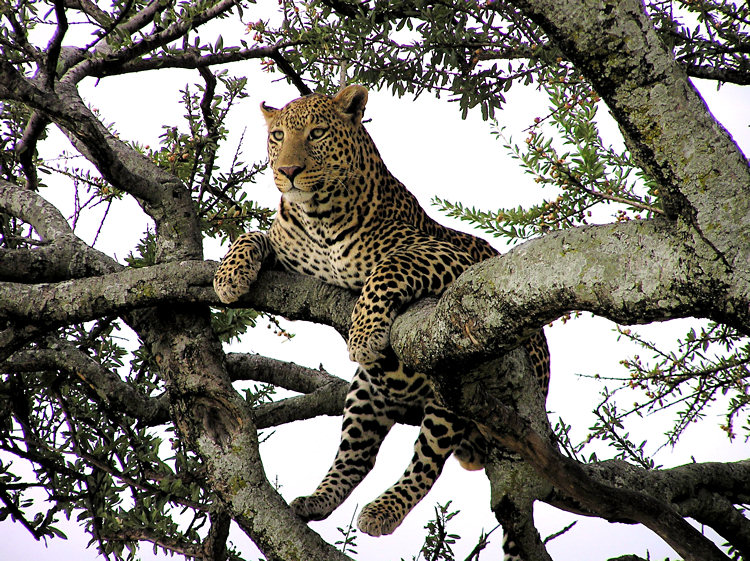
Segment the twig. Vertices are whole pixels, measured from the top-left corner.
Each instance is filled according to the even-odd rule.
[[[45,68],[45,86],[50,91],[54,90],[54,84],[57,73],[57,66],[61,52],[62,42],[68,28],[68,24],[64,2],[63,0],[55,0],[54,7],[57,19],[57,27],[55,32],[48,45],[47,50]]]
[[[548,536],[543,540],[543,544],[547,544],[549,542],[557,538],[566,533],[576,525],[578,521],[573,521],[573,522],[563,528],[563,529]]]
[[[278,49],[274,49],[269,56],[276,64],[280,71],[284,73],[288,77],[303,96],[313,93],[311,89],[305,84],[302,78],[284,58]]]

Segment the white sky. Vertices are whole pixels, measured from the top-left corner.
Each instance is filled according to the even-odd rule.
[[[467,224],[449,221],[428,206],[434,195],[482,208],[519,205],[536,201],[540,191],[531,176],[523,174],[475,112],[462,122],[457,106],[425,96],[417,100],[392,98],[388,92],[371,92],[367,110],[368,128],[390,169],[410,188],[429,212],[443,223],[466,230]],[[583,438],[594,420],[590,410],[599,400],[602,383],[575,376],[579,374],[624,374],[618,360],[640,350],[617,339],[608,321],[588,317],[546,328],[552,355],[552,379],[548,404],[553,424],[559,414],[574,427],[574,435]],[[366,561],[408,560],[419,551],[424,535],[423,526],[433,515],[434,504],[453,500],[452,508],[462,510],[451,529],[465,538],[454,550],[459,560],[471,550],[481,529],[488,531],[496,525],[489,508],[489,488],[483,472],[463,472],[451,458],[436,486],[393,535],[376,539],[359,534],[357,560]],[[136,77],[124,77],[84,83],[84,97],[115,125],[122,137],[157,146],[162,124],[179,124],[183,112],[178,103],[178,91],[185,83],[198,81],[197,72],[165,71]],[[339,418],[323,418],[279,428],[261,448],[269,478],[280,482],[280,491],[287,500],[312,492],[329,467],[339,441]],[[598,561],[630,552],[660,560],[672,552],[657,536],[642,528],[584,519],[572,530],[548,545],[555,561]],[[288,328],[298,336],[285,342],[265,328],[253,330],[232,350],[255,352],[315,367],[322,363],[328,371],[348,379],[356,368],[348,360],[344,341],[330,329],[295,322]],[[252,61],[232,66],[233,74],[250,76],[249,97],[233,110],[229,124],[233,136],[222,150],[227,159],[233,154],[237,138],[245,127],[244,161],[261,160],[265,154],[265,126],[257,107],[262,100],[279,107],[298,94],[286,84],[270,82],[276,76],[257,72],[257,63]],[[397,427],[385,442],[374,472],[328,520],[311,525],[330,542],[342,538],[335,528],[347,525],[358,504],[360,508],[391,485],[409,461],[416,427]],[[690,427],[677,448],[660,450],[656,461],[670,467],[691,461],[723,461],[747,458],[749,448],[742,441],[731,446],[719,426],[721,409],[711,412],[699,426]],[[70,540],[53,540],[45,550],[19,525],[0,522],[0,561],[33,558],[40,561],[97,560],[94,549],[83,551],[88,539],[72,524],[61,524]],[[750,97],[738,87],[723,87],[718,93],[711,84],[699,85],[713,113],[729,130],[746,153],[750,152]],[[122,260],[142,236],[147,222],[135,204],[125,203],[117,206],[98,239],[97,247]],[[519,142],[534,116],[545,115],[546,101],[532,89],[515,86],[509,95],[507,107],[496,116]],[[662,442],[666,416],[660,415],[627,425],[635,440],[653,437],[652,451]],[[538,527],[543,537],[559,530],[576,517],[541,504],[536,510]],[[279,197],[270,178],[260,182],[249,196],[273,207]],[[676,327],[650,326],[641,329],[661,341],[684,335],[686,322],[681,320]],[[70,215],[70,195],[58,187],[46,193]],[[236,531],[231,537],[247,559],[256,559],[248,539]],[[502,537],[499,529],[482,559],[498,559]],[[94,217],[78,233],[89,243],[98,223]],[[205,258],[219,259],[227,249],[208,244]],[[58,152],[61,141],[55,134],[44,148],[50,156]],[[603,116],[602,128],[618,143],[616,128]],[[141,549],[141,559],[154,559],[147,544]]]

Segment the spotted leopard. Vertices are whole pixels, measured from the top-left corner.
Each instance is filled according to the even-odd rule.
[[[348,346],[351,359],[359,364],[346,399],[340,446],[329,472],[312,495],[296,498],[290,505],[305,520],[325,519],[343,501],[372,468],[380,445],[393,424],[416,407],[422,407],[421,425],[412,460],[399,481],[361,511],[357,522],[362,531],[374,536],[392,533],[411,509],[425,496],[439,475],[448,456],[453,452],[466,469],[482,468],[484,443],[474,423],[453,414],[439,404],[426,377],[402,364],[389,347],[389,331],[394,318],[407,303],[426,295],[438,295],[469,266],[497,254],[486,241],[442,226],[429,218],[409,191],[388,171],[362,122],[368,92],[363,86],[348,86],[334,97],[315,94],[292,101],[280,110],[260,105],[268,127],[268,151],[275,184],[282,194],[277,214],[268,234],[253,232],[238,236],[215,274],[214,288],[222,302],[231,303],[249,291],[262,265],[273,264],[342,287],[362,291],[353,310]],[[546,390],[549,368],[547,345],[541,332],[527,343],[539,377]]]

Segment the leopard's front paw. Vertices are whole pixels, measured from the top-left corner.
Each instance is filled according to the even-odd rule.
[[[358,518],[358,526],[361,531],[371,536],[376,537],[391,534],[400,524],[403,518],[392,510],[387,508],[376,501],[367,505],[361,512]]]
[[[232,303],[248,292],[251,286],[255,281],[261,268],[260,263],[251,262],[240,264],[236,264],[232,262],[226,263],[223,262],[218,268],[213,281],[214,289],[220,300],[226,304]]]
[[[383,352],[389,345],[389,330],[381,327],[379,328],[371,327],[365,331],[354,330],[354,325],[351,330],[348,345],[350,359],[364,367],[369,365],[384,357]]]
[[[293,500],[290,505],[296,515],[306,521],[313,520],[322,520],[328,517],[333,510],[330,506],[329,501],[318,495],[314,494],[312,495],[299,497]]]

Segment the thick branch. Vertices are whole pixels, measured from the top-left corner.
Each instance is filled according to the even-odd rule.
[[[472,407],[470,418],[481,418],[499,444],[518,453],[552,484],[592,512],[610,520],[615,520],[619,517],[639,521],[659,535],[688,561],[727,561],[725,557],[716,546],[703,536],[666,503],[647,494],[627,488],[604,485],[587,475],[581,465],[559,453],[551,444],[532,429],[529,423],[510,408],[487,396],[485,403]],[[464,415],[470,411],[461,411]]]
[[[33,226],[41,239],[48,242],[72,232],[70,226],[57,208],[42,197],[36,192],[25,189],[4,180],[0,179],[0,209],[11,215],[19,218]]]
[[[698,259],[668,220],[655,220],[576,228],[550,234],[517,247],[505,255],[480,263],[453,283],[438,302],[420,307],[397,318],[391,331],[393,349],[409,363],[423,370],[432,370],[447,364],[457,365],[512,348],[531,332],[572,310],[586,310],[624,324],[646,323],[690,316],[711,318],[750,333],[750,287],[742,275],[728,276],[717,262]]]
[[[160,303],[178,302],[183,303],[216,301],[209,286],[216,266],[214,262],[194,261],[172,262],[145,268],[129,269],[101,276],[50,284],[27,285],[16,283],[0,283],[0,318],[9,319],[23,323],[40,323],[48,325],[65,325],[89,320],[106,315],[118,315],[134,309],[147,307]]]
[[[701,98],[658,35],[639,0],[600,1],[596,0],[515,0],[514,4],[539,25],[594,86],[606,102],[619,125],[629,148],[643,166],[661,185],[666,208],[671,215],[682,217],[703,236],[714,255],[730,268],[746,268],[750,258],[750,170],[747,160],[724,128],[714,119]]]
[[[343,337],[347,338],[351,320],[351,313],[357,298],[356,293],[329,285],[312,278],[281,271],[263,271],[249,294],[245,295],[237,304],[238,307],[249,307],[283,316],[289,319],[310,321],[325,324],[335,328]]]
[[[750,461],[721,463],[715,462],[693,463],[662,470],[646,470],[620,460],[610,460],[581,466],[587,475],[602,484],[639,490],[671,505],[681,516],[695,519],[712,528],[746,556],[750,549],[750,521],[735,509],[733,505],[745,503],[750,497]],[[567,497],[555,494],[545,499],[548,503],[563,509],[588,515],[593,513],[580,510],[580,504]]]
[[[317,369],[308,368],[294,363],[265,357],[257,354],[235,353],[228,353],[226,357],[227,361],[227,368],[233,381],[250,380],[267,383],[293,391],[301,393],[311,393],[327,386],[344,384],[349,385],[342,379],[328,373],[321,367]]]
[[[308,368],[292,363],[252,354],[229,353],[227,357],[227,369],[233,381],[249,379],[260,382],[269,383],[289,390],[307,394],[261,405],[254,409],[255,423],[258,430],[299,420],[307,419],[322,415],[339,416],[343,410],[345,397],[349,385],[345,380],[329,374],[322,369],[317,370]]]
[[[173,306],[162,307],[138,319],[135,326],[153,352],[167,385],[172,415],[181,436],[204,460],[210,485],[239,525],[252,539],[270,561],[345,561],[350,559],[326,543],[292,512],[266,479],[258,449],[257,431],[248,407],[232,386],[224,368],[221,347],[212,330],[206,307],[183,305],[177,309]]]
[[[292,397],[258,406],[254,411],[256,428],[261,429],[324,415],[331,416],[341,416],[344,407],[345,397],[348,390],[348,385],[345,381],[341,381],[320,388],[307,395]]]

